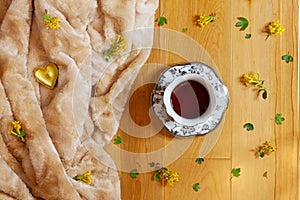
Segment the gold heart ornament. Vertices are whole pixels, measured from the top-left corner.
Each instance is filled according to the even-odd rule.
[[[44,86],[50,89],[53,89],[56,83],[58,76],[58,68],[55,64],[51,63],[50,63],[45,66],[41,66],[35,69],[34,74],[38,82],[42,84]]]

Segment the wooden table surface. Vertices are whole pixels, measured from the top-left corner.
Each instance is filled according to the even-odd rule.
[[[161,27],[156,26],[158,30],[155,36],[156,48],[152,50],[150,57],[138,77],[134,87],[117,135],[122,138],[122,144],[113,146],[121,150],[115,162],[120,164],[121,193],[124,200],[175,200],[180,199],[193,200],[248,200],[252,199],[261,200],[293,200],[300,199],[299,192],[299,138],[300,132],[299,99],[298,33],[298,22],[299,4],[297,0],[190,0],[183,1],[174,0],[161,0],[155,17],[163,16],[167,18],[167,24]],[[220,137],[213,149],[204,159],[203,163],[199,164],[195,162],[206,136],[200,136],[184,139],[173,138],[151,114],[150,96],[155,82],[158,78],[160,73],[169,66],[190,61],[206,61],[217,68],[220,76],[229,89],[230,100]],[[141,163],[127,154],[141,155],[149,163],[156,162],[157,156],[161,156],[163,162],[159,164],[173,171],[178,172],[180,181],[173,187],[164,186],[153,180],[153,171],[141,172]],[[268,98],[265,100],[249,87],[245,87],[240,81],[241,75],[251,72],[260,72],[265,84],[268,88]],[[254,152],[257,147],[267,140],[276,145],[277,151],[263,158],[257,158]],[[266,34],[264,30],[267,24],[278,19],[285,30],[282,35],[273,35],[266,40]],[[195,25],[194,20],[196,15],[216,13],[216,20],[205,27],[201,28]],[[185,39],[189,39],[194,43],[204,48],[206,52],[200,55],[198,60],[188,56],[194,53]],[[153,152],[164,150],[166,146],[179,139],[173,158],[167,150],[169,155],[157,155],[153,157]],[[238,17],[246,17],[249,21],[249,25],[245,31],[240,31],[235,25]],[[161,37],[165,31],[170,31],[180,36],[179,39]],[[285,120],[281,125],[277,125],[274,120],[276,113],[281,113]],[[293,56],[295,61],[288,63],[282,60],[281,56],[288,53]],[[231,178],[232,168],[241,168],[241,176]],[[247,122],[254,124],[254,130],[248,133],[243,126]],[[128,171],[135,168],[141,173],[135,178],[130,177]],[[200,187],[199,191],[195,192],[192,187],[195,183],[199,183]],[[178,53],[180,46],[185,50],[187,54]],[[251,33],[251,39],[245,39],[245,33]],[[187,32],[182,32],[182,28],[187,28]],[[262,175],[267,171],[267,178]],[[168,49],[160,48],[160,44]]]

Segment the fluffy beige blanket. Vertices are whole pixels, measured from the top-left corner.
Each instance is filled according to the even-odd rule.
[[[120,184],[118,174],[111,158],[102,148],[109,142],[117,131],[119,121],[125,106],[130,88],[140,68],[149,56],[150,49],[145,47],[151,46],[153,35],[151,29],[144,31],[136,31],[149,27],[153,27],[153,16],[158,4],[158,0],[15,0],[0,0],[0,133],[0,199],[57,199],[61,200],[92,199],[120,199]],[[57,86],[52,90],[40,85],[34,76],[34,69],[50,62],[57,64],[59,71]],[[117,35],[125,35],[128,41],[126,51],[121,56],[113,57],[107,62],[103,56],[103,51],[109,47],[109,40]],[[17,137],[8,133],[14,120],[20,121],[26,134],[24,143]],[[53,30],[46,27],[43,17],[46,9],[49,15],[60,17],[60,28]],[[74,180],[74,176],[83,174],[87,171],[92,171],[92,184]]]

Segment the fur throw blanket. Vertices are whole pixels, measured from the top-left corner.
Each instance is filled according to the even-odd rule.
[[[158,0],[36,0],[1,0],[0,7],[0,147],[0,199],[57,199],[61,200],[92,199],[120,199],[120,181],[112,159],[102,148],[111,141],[118,128],[118,124],[127,101],[130,88],[141,67],[148,57],[150,52],[149,48],[142,47],[152,45],[153,35],[152,31],[136,31],[153,27],[153,17],[158,4]],[[49,63],[57,64],[58,74],[57,83],[52,90],[41,85],[35,76],[36,69]],[[14,121],[21,122],[21,130],[26,133],[24,137],[19,137],[11,133]],[[120,38],[127,39],[126,48],[108,52],[114,42],[118,42]],[[92,176],[92,181],[75,180],[77,175],[83,175],[88,171]],[[47,22],[54,19],[59,19],[59,27],[51,27]],[[105,51],[109,53],[103,57]]]

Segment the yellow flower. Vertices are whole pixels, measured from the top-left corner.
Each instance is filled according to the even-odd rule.
[[[266,155],[270,155],[271,153],[276,151],[276,149],[275,145],[274,145],[269,141],[265,141],[265,143],[263,145],[258,148],[257,155],[262,158]]]
[[[158,170],[157,170],[154,176],[154,180],[155,180],[162,183],[162,184],[166,184],[173,187],[175,183],[179,181],[179,177],[178,173],[171,171],[166,168],[162,168]]]
[[[244,74],[242,78],[242,80],[246,86],[248,86],[252,84],[256,87],[261,90],[265,90],[266,88],[267,87],[263,86],[264,81],[262,80],[260,80],[260,72],[258,72],[256,73]]]
[[[263,94],[263,98],[266,99],[267,97],[267,89],[264,85],[263,86],[264,82],[263,80],[260,80],[260,72],[255,73],[245,74],[241,77],[241,81],[247,86],[252,85],[257,88],[258,88],[258,92],[262,91],[264,92]]]
[[[199,17],[200,18],[196,20],[198,26],[203,27],[207,25],[208,23],[213,22],[216,18],[216,14],[214,13],[211,14],[207,16],[208,15],[202,15]]]
[[[179,181],[179,177],[178,173],[170,171],[167,181],[167,183],[168,185],[173,187],[176,181],[177,183]]]
[[[110,57],[115,56],[121,55],[120,54],[121,52],[127,49],[127,39],[124,37],[118,34],[116,38],[111,38],[110,41],[111,45],[110,48],[102,52],[104,56],[106,61],[108,61]]]
[[[281,35],[285,30],[286,29],[282,28],[280,23],[277,19],[277,21],[271,22],[267,27],[267,29],[268,35],[266,39],[268,39],[268,38],[270,35],[279,34]]]
[[[261,72],[257,72],[257,78],[256,78],[254,73],[246,74],[243,75],[244,84],[247,86],[248,86],[253,83],[255,83],[256,85],[257,81],[258,79],[259,81],[260,73]]]
[[[77,175],[74,177],[72,178],[75,180],[84,182],[90,185],[92,184],[92,175],[91,171],[88,171],[82,175]]]
[[[268,150],[269,148],[269,152],[273,152],[276,151],[276,147],[269,141],[266,141],[264,144],[264,145]]]
[[[19,121],[12,121],[11,123],[13,128],[7,133],[10,134],[15,135],[15,136],[20,138],[23,143],[25,141],[24,136],[25,138],[25,133],[22,129],[21,124]]]
[[[54,29],[58,29],[60,26],[60,18],[58,17],[51,17],[51,16],[47,14],[47,10],[45,10],[45,13],[43,17],[44,18],[44,22],[47,27],[47,28]]]

